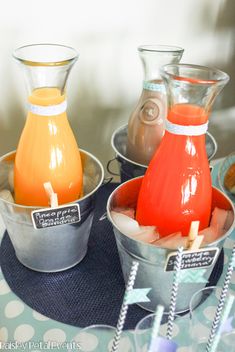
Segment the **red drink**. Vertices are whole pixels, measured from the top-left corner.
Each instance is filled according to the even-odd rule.
[[[139,195],[137,207],[137,221],[142,225],[155,225],[162,237],[175,232],[181,231],[183,235],[187,235],[190,227],[191,221],[200,220],[200,230],[208,226],[211,212],[211,208],[212,190],[211,179],[205,145],[205,134],[191,136],[171,133],[167,129],[160,145],[151,162],[144,177]],[[208,121],[208,116],[203,108],[196,105],[188,104],[174,104],[170,110],[168,116],[168,122],[182,126],[191,126],[204,125]]]

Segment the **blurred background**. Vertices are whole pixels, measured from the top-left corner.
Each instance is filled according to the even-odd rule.
[[[96,155],[105,166],[108,160],[114,157],[110,144],[111,135],[116,128],[128,122],[129,116],[138,101],[142,89],[143,71],[136,47],[143,44],[161,44],[181,46],[186,50],[181,62],[214,66],[229,73],[230,81],[217,99],[210,121],[209,130],[217,140],[218,146],[216,157],[224,156],[235,150],[235,4],[235,0],[125,0],[113,1],[107,0],[91,1],[69,0],[65,1],[51,0],[32,1],[28,0],[8,0],[0,10],[0,80],[1,84],[0,105],[0,155],[16,148],[26,117],[26,91],[23,76],[18,66],[12,57],[13,50],[20,46],[35,43],[57,43],[71,46],[77,49],[80,56],[69,77],[67,88],[69,120],[80,147]]]

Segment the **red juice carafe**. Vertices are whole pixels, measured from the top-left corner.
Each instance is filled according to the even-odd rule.
[[[172,64],[163,66],[161,73],[166,86],[168,102],[168,111],[165,134],[159,147],[150,163],[142,183],[138,198],[136,217],[138,222],[142,225],[156,225],[161,237],[177,232],[187,235],[192,221],[196,220],[200,221],[200,230],[208,226],[211,213],[212,189],[209,165],[206,152],[205,135],[208,125],[208,118],[214,100],[229,79],[227,74],[216,69],[193,65],[181,64]]]

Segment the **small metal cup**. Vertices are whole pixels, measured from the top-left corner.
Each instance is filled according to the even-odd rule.
[[[113,175],[118,176],[120,175],[121,183],[133,178],[144,175],[147,169],[147,165],[140,164],[132,160],[127,157],[127,138],[128,126],[124,125],[115,130],[112,135],[111,140],[111,146],[115,153],[115,157],[107,163],[107,168],[108,172]],[[208,132],[206,134],[206,149],[209,162],[214,156],[217,150],[217,143],[213,136]],[[112,171],[112,164],[115,160],[118,162],[119,170],[119,174]]]
[[[62,225],[40,229],[35,229],[32,224],[31,215],[31,211],[41,208],[29,206],[24,206],[9,202],[0,198],[0,211],[8,233],[15,250],[16,256],[22,264],[31,269],[42,272],[55,272],[65,270],[74,266],[78,263],[85,257],[87,250],[87,246],[93,219],[96,193],[102,184],[104,176],[104,171],[102,165],[97,158],[84,150],[80,150],[83,168],[84,196],[71,204],[75,203],[79,204],[80,208],[81,219],[78,223]],[[15,152],[10,152],[0,158],[0,190],[6,189],[10,188],[8,177],[9,171],[13,168],[15,156]]]
[[[152,288],[148,296],[151,302],[139,304],[145,309],[149,311],[154,312],[158,304],[165,306],[165,311],[169,310],[171,292],[173,280],[173,272],[167,272],[164,270],[167,257],[171,252],[175,251],[145,243],[134,239],[127,236],[122,233],[112,219],[110,212],[117,207],[132,208],[136,209],[137,200],[139,191],[143,177],[139,177],[130,180],[122,184],[112,192],[107,203],[107,212],[109,220],[112,223],[123,273],[124,279],[127,283],[128,276],[133,260],[140,262],[135,285],[138,288]],[[233,204],[229,198],[219,190],[213,187],[213,197],[212,201],[213,207],[217,207],[231,210],[233,214],[233,223],[229,230],[220,238],[216,241],[206,247],[217,247],[221,250],[225,240],[234,229],[234,216],[235,212]],[[176,312],[179,313],[188,310],[190,300],[193,294],[205,286],[203,283],[181,283],[179,287],[176,305]],[[204,275],[205,279],[209,279],[214,266],[210,266],[206,271]]]

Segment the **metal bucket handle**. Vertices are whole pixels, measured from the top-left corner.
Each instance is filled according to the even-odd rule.
[[[109,160],[106,166],[107,171],[112,175],[115,176],[120,176],[119,173],[116,173],[112,171],[110,167],[111,167],[111,164],[114,163],[112,162],[116,160],[117,162],[117,158],[116,155],[113,159]]]
[[[103,187],[111,183],[113,179],[113,177],[107,177],[106,179],[105,177],[102,183],[101,187]],[[105,212],[99,219],[99,221],[102,221],[107,219],[107,212]]]
[[[113,179],[113,177],[106,177],[108,178],[104,178],[103,183],[102,181],[101,187],[105,186],[111,183]]]

